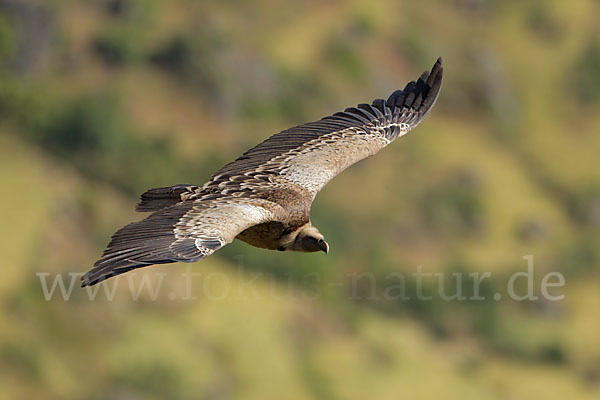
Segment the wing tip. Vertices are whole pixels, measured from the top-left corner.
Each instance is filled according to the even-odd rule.
[[[163,259],[155,260],[147,262],[130,260],[126,260],[126,264],[119,260],[111,259],[107,260],[103,258],[96,262],[93,268],[81,277],[81,287],[93,286],[115,276],[137,269],[153,265],[172,263],[179,261],[188,262],[194,261],[196,260]]]
[[[430,71],[424,71],[417,80],[409,82],[402,90],[397,90],[391,94],[386,103],[390,107],[400,109],[411,109],[420,115],[417,121],[417,123],[428,113],[435,103],[439,95],[441,89],[443,78],[443,64],[442,57],[439,57],[434,64]]]
[[[92,270],[88,272],[81,277],[81,286],[82,288],[90,286],[93,286],[109,278],[109,276],[103,275],[96,275],[95,271],[92,268]]]
[[[81,287],[93,286],[116,275],[123,273],[135,268],[136,267],[124,268],[118,268],[118,263],[112,258],[107,259],[105,254],[102,258],[95,263],[93,268],[81,277]]]

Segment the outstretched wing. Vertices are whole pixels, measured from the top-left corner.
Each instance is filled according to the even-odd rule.
[[[405,134],[418,125],[434,105],[441,87],[443,71],[441,57],[434,65],[431,71],[424,72],[418,80],[408,83],[403,90],[397,90],[385,101],[381,99],[375,100],[371,105],[362,104],[311,123],[298,126],[273,135],[215,173],[209,182],[197,189],[197,193],[218,192],[227,188],[265,186],[282,179],[301,186],[309,192],[313,198],[326,183],[349,166],[366,157],[374,154],[400,136]]]
[[[91,270],[82,277],[82,286],[93,285],[113,276],[138,268],[154,264],[170,263],[179,261],[192,262],[206,257],[234,239],[236,235],[251,226],[277,219],[281,212],[280,207],[274,203],[260,199],[229,198],[225,196],[214,200],[201,200],[179,203],[156,212],[141,221],[132,223],[122,228],[113,235],[107,248]]]
[[[189,262],[204,258],[231,241],[243,230],[264,222],[296,219],[305,221],[310,203],[319,190],[331,179],[350,165],[376,152],[415,127],[428,113],[438,97],[442,82],[442,61],[438,59],[431,71],[423,73],[418,80],[408,83],[404,89],[395,92],[386,100],[375,100],[371,105],[361,104],[315,122],[292,128],[272,136],[217,172],[204,186],[181,185],[150,190],[143,195],[138,211],[156,211],[145,219],[128,225],[114,234],[108,247],[92,270],[83,276],[83,286],[92,285],[110,277],[147,265],[180,261]]]

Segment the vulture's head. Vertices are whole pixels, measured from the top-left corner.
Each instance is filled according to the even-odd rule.
[[[329,247],[322,234],[314,226],[307,224],[295,232],[293,232],[290,238],[291,240],[282,246],[281,250],[307,252],[315,252],[322,251],[327,254],[329,251]]]

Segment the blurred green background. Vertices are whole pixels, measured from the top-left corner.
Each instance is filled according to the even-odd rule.
[[[280,1],[104,0],[0,0],[0,255],[0,398],[91,399],[398,399],[600,399],[600,57],[600,2],[465,0],[416,2],[404,1]],[[182,278],[186,264],[158,266],[134,274],[131,283],[163,284],[156,301],[145,291],[134,301],[126,279],[121,281],[111,302],[101,288],[94,302],[76,283],[68,302],[57,293],[47,302],[38,273],[48,273],[48,284],[60,273],[69,287],[71,274],[88,271],[116,229],[142,216],[133,210],[139,194],[148,188],[183,183],[202,184],[214,171],[271,134],[375,98],[384,98],[432,65],[438,55],[444,57],[445,81],[437,107],[414,132],[334,179],[316,198],[311,219],[331,244],[331,255],[273,253],[236,242],[195,265],[191,288]],[[481,288],[486,301],[400,300],[384,296],[392,273],[403,273],[410,292],[418,265],[428,272],[493,273]],[[504,294],[510,274],[527,269],[523,256],[534,255],[536,294],[544,274],[555,270],[565,276],[566,285],[551,292],[566,296],[560,301],[493,300],[492,293]],[[427,280],[426,292],[437,294],[437,282]],[[191,289],[197,300],[181,298]]]

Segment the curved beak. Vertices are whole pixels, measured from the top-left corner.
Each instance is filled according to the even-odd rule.
[[[324,254],[328,254],[329,250],[329,246],[327,242],[323,240],[321,244],[320,242],[320,250],[324,252],[326,253]]]

